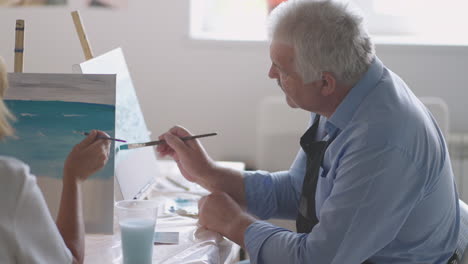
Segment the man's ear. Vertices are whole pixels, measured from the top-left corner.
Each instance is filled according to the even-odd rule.
[[[328,72],[323,72],[322,75],[322,83],[321,94],[324,96],[328,96],[334,93],[336,88],[336,84],[337,84],[336,80],[332,73]]]

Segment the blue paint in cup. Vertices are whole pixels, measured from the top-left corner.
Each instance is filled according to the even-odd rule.
[[[143,219],[127,219],[120,222],[121,234],[122,242],[123,264],[152,264],[153,240],[153,236],[155,228],[155,223],[153,220]]]
[[[155,229],[158,205],[155,201],[147,200],[128,200],[118,202],[115,204],[120,230],[123,259],[123,264],[152,264],[153,246],[154,248],[153,238]]]

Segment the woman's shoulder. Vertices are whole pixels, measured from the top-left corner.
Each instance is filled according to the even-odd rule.
[[[22,161],[12,157],[8,156],[1,156],[0,154],[0,170],[8,170],[12,172],[22,172],[26,170],[29,172],[29,167],[23,162]]]
[[[10,184],[14,184],[16,182],[22,185],[28,176],[30,176],[29,167],[28,165],[21,161],[12,157],[4,156],[0,156],[0,175],[3,177],[0,177],[0,181],[5,181]]]
[[[12,157],[0,156],[0,208],[8,212],[15,212],[18,202],[24,194],[24,190],[27,185],[34,180],[34,176],[30,175],[29,171],[29,167],[24,163]],[[12,214],[7,214],[3,216],[5,217]],[[5,220],[1,217],[0,215],[0,219]]]

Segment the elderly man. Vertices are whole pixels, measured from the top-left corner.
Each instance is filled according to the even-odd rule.
[[[264,171],[238,172],[217,166],[210,158],[198,141],[182,141],[178,137],[191,135],[183,127],[175,127],[161,136],[169,144],[157,147],[160,154],[174,157],[184,177],[201,185],[214,193],[200,200],[200,224],[223,235],[247,249],[253,263],[325,263],[348,264],[371,263],[447,263],[454,253],[459,228],[458,200],[446,144],[441,132],[432,116],[401,79],[387,68],[375,55],[373,44],[362,24],[362,19],[345,5],[330,1],[290,0],[274,10],[270,18],[270,53],[272,64],[268,76],[276,80],[284,93],[289,106],[311,112],[311,126],[300,139],[301,148],[289,171],[270,173]],[[296,219],[297,233],[258,220],[272,217]]]

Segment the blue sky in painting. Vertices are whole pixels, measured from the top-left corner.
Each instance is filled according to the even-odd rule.
[[[114,138],[115,120],[115,106],[111,105],[83,103],[79,102],[45,101],[6,100],[6,104],[16,117],[17,121],[13,125],[16,131],[17,138],[9,138],[0,144],[0,155],[5,155],[14,157],[21,160],[26,163],[31,167],[31,172],[37,176],[46,176],[56,178],[62,178],[62,172],[64,161],[74,145],[84,139],[84,136],[76,133],[88,131],[95,129],[104,131]],[[92,176],[92,178],[108,179],[114,175],[114,151],[111,151],[111,155],[109,161],[104,169]]]

